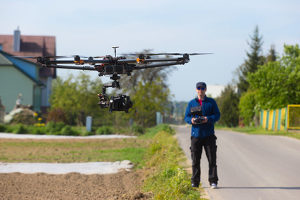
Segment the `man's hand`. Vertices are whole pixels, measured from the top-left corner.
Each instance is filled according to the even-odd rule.
[[[191,124],[195,124],[194,120],[197,118],[192,118],[191,122],[193,123]]]
[[[203,123],[207,123],[208,121],[208,119],[205,115]]]
[[[204,120],[200,122],[202,123],[200,124],[207,123],[208,122],[208,118],[205,116],[204,115]],[[191,119],[192,124],[197,124],[195,122],[196,118],[192,118],[192,121]]]

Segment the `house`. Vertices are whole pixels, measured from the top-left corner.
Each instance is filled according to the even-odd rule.
[[[19,94],[22,94],[22,104],[29,104],[33,106],[34,110],[45,112],[50,105],[49,101],[52,85],[52,80],[56,78],[56,69],[52,68],[43,68],[39,67],[35,60],[31,58],[17,58],[13,56],[56,56],[56,41],[55,36],[42,36],[22,35],[19,29],[15,30],[13,35],[0,35],[0,95],[2,102],[6,109],[6,112],[10,112],[13,108],[15,104]]]
[[[32,62],[22,59],[13,57],[12,55],[2,51],[0,51],[0,93],[1,99],[6,111],[7,112],[11,111],[15,106],[17,104],[27,105],[31,105],[35,111],[41,111],[41,91],[45,86],[39,79],[39,66]]]

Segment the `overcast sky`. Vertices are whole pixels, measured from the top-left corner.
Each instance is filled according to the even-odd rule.
[[[208,84],[220,84],[224,85],[230,83],[234,77],[234,72],[246,57],[245,51],[250,50],[247,44],[257,24],[264,41],[263,52],[267,53],[273,43],[278,53],[282,54],[283,44],[300,44],[300,0],[249,0],[243,1],[225,0],[212,0],[208,1],[198,0],[163,0],[159,1],[153,0],[86,0],[82,1],[72,0],[0,0],[1,9],[0,14],[0,34],[11,34],[19,25],[22,35],[51,35],[56,36],[57,55],[72,55],[77,54],[90,56],[113,54],[112,46],[120,46],[118,53],[127,53],[140,51],[144,49],[152,49],[156,52],[213,52],[213,55],[197,56],[191,57],[190,63],[179,67],[170,74],[168,81],[174,100],[189,100],[195,96],[195,82],[204,81]],[[58,70],[58,75],[65,77],[74,71]],[[98,74],[86,72],[95,78]]]

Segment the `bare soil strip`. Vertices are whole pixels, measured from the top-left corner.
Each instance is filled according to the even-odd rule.
[[[0,199],[20,200],[25,199],[52,199],[75,200],[80,200],[84,199],[89,200],[99,199],[108,200],[117,200],[150,199],[151,195],[140,192],[140,187],[142,183],[144,173],[142,171],[128,172],[124,171],[116,174],[102,175],[85,175],[77,173],[71,173],[64,175],[50,175],[41,173],[33,174],[23,174],[19,173],[5,174],[0,174]]]

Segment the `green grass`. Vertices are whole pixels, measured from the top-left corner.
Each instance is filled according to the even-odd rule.
[[[291,137],[296,139],[300,139],[300,133],[295,132],[291,131],[277,131],[267,130],[263,128],[259,127],[237,127],[231,128],[227,127],[217,126],[216,129],[227,130],[236,131],[234,132],[239,132],[256,135],[269,135],[280,136],[284,136]]]
[[[184,162],[186,159],[175,138],[171,134],[164,131],[160,131],[162,132],[157,133],[153,139],[152,143],[148,149],[146,166],[149,170],[149,177],[145,181],[144,189],[147,191],[152,191],[154,199],[160,199],[169,200],[178,199],[182,200],[187,199],[201,199],[200,195],[200,191],[191,187],[190,177],[185,170],[178,164]]]
[[[62,140],[58,141],[52,140],[45,141],[41,140],[0,140],[0,162],[57,162],[61,163],[72,162],[83,162],[110,161],[129,160],[138,166],[141,162],[146,151],[147,146],[149,142],[139,139],[109,139],[105,140]]]

